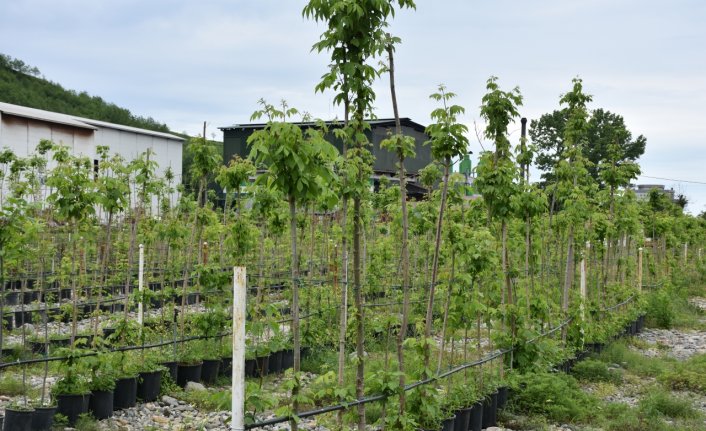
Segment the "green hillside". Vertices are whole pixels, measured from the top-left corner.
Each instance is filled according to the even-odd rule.
[[[65,89],[59,84],[44,79],[37,68],[27,65],[23,61],[0,53],[0,101],[24,106],[104,121],[129,126],[163,132],[170,132],[166,125],[157,121],[150,117],[143,117],[132,114],[129,110],[108,102],[97,96],[92,96],[85,92]]]

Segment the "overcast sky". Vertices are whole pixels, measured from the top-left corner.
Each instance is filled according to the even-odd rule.
[[[478,110],[488,76],[498,76],[503,89],[519,86],[525,100],[520,113],[531,120],[557,108],[560,95],[570,89],[572,77],[581,76],[585,90],[595,98],[590,108],[603,108],[622,115],[633,135],[645,134],[648,145],[640,164],[645,176],[706,182],[706,1],[702,0],[446,0],[417,0],[417,11],[401,11],[391,23],[390,32],[403,39],[396,53],[398,97],[401,115],[427,125],[434,103],[427,98],[442,82],[458,95],[457,102],[468,109],[463,122],[481,127]],[[208,121],[208,136],[223,137],[217,127],[247,122],[261,97],[273,103],[285,98],[289,104],[320,118],[342,117],[341,110],[331,105],[331,94],[314,94],[314,86],[327,67],[327,55],[310,52],[323,27],[301,17],[304,1],[294,0],[9,0],[0,2],[0,51],[38,67],[47,78],[71,89],[97,95],[142,116],[150,116],[176,130],[199,135],[203,121]],[[706,185],[640,177],[639,183],[663,183],[690,198],[689,211],[696,213],[706,210]],[[377,84],[377,117],[392,116],[386,79]],[[481,149],[472,135],[472,151]]]

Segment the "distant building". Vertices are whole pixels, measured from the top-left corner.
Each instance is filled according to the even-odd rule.
[[[9,148],[19,157],[25,157],[33,153],[40,140],[45,139],[68,146],[75,155],[82,155],[91,159],[97,168],[98,162],[97,146],[108,146],[110,154],[119,154],[127,161],[133,160],[150,147],[153,151],[152,160],[158,163],[157,174],[161,176],[169,166],[179,182],[182,172],[182,156],[184,139],[175,135],[84,118],[0,102],[0,148]]]
[[[407,118],[401,118],[402,134],[414,137],[416,142],[416,157],[405,159],[405,168],[408,175],[407,190],[410,198],[422,198],[427,190],[417,182],[418,172],[432,161],[430,146],[424,144],[429,138],[425,131],[425,127]],[[395,125],[394,119],[367,120],[371,128],[365,134],[372,145],[370,149],[375,157],[372,180],[375,187],[379,186],[379,177],[384,176],[389,177],[395,183],[398,170],[396,166],[398,160],[396,154],[380,148],[380,142],[388,137],[388,131],[394,131]],[[254,131],[263,129],[267,124],[261,123],[255,124],[240,124],[218,128],[223,131],[223,161],[227,164],[236,155],[246,158],[250,152],[246,141]],[[326,137],[338,150],[342,152],[342,143],[330,130]],[[331,129],[342,126],[341,122],[324,122]],[[298,122],[299,126],[305,128],[317,126],[312,122]]]
[[[673,202],[675,201],[675,191],[672,189],[666,189],[664,185],[650,184],[641,184],[636,186],[634,189],[635,194],[638,201],[645,201],[649,199],[649,195],[651,190],[655,189],[662,193],[666,196]]]

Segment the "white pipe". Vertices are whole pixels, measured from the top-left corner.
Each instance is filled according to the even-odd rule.
[[[233,342],[232,351],[233,356],[232,361],[232,402],[231,409],[232,413],[231,426],[231,430],[240,431],[244,431],[244,426],[245,372],[244,368],[245,358],[245,328],[246,306],[246,267],[234,267],[233,289],[233,309],[232,338]]]
[[[144,264],[144,245],[139,243],[139,259],[138,282],[138,288],[140,295],[140,299],[138,305],[138,323],[142,329],[143,323],[143,312],[144,314],[143,305],[144,279],[143,280]]]

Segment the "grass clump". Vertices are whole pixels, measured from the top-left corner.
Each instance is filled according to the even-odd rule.
[[[684,362],[676,364],[673,370],[666,372],[660,377],[660,381],[670,388],[676,390],[689,390],[702,393],[706,393],[706,355],[702,354],[693,356]]]
[[[542,415],[553,421],[562,423],[583,422],[588,419],[597,406],[596,399],[583,392],[580,388],[577,381],[573,377],[562,374],[539,373],[537,374],[528,374],[520,377],[519,382],[521,389],[513,398],[513,405],[515,409],[533,415]]]
[[[647,430],[654,431],[665,431],[669,429],[667,425],[661,417],[647,417],[641,414],[639,410],[622,403],[608,403],[602,408],[600,424],[605,431],[643,431]]]
[[[18,378],[12,375],[8,375],[0,379],[0,395],[10,396],[23,395],[23,385],[21,379]]]
[[[630,350],[624,342],[617,342],[610,345],[598,358],[602,361],[608,363],[615,363],[632,372],[641,376],[645,376],[656,377],[671,368],[671,364],[666,359],[660,358],[654,358],[646,357],[637,352]]]
[[[676,419],[694,419],[699,417],[699,412],[693,406],[690,401],[685,399],[674,396],[669,393],[662,390],[653,391],[640,401],[640,410],[646,417],[666,417]]]
[[[617,384],[622,383],[622,376],[620,372],[610,368],[603,362],[596,360],[589,359],[578,363],[573,368],[572,373],[579,381],[594,382],[603,382]]]

